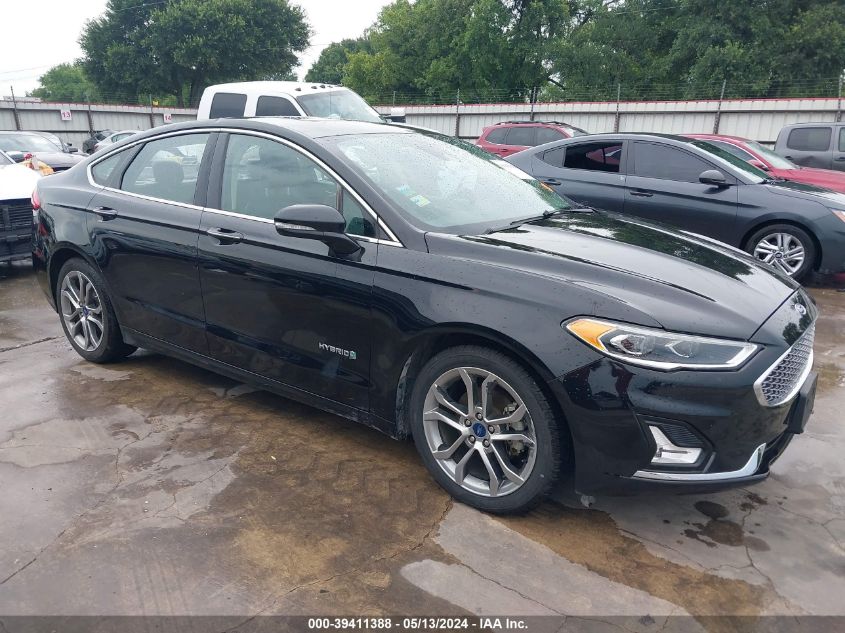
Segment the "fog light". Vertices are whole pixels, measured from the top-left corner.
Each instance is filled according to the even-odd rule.
[[[652,464],[673,465],[690,465],[697,462],[702,452],[702,448],[681,447],[674,444],[670,441],[659,427],[649,425],[649,429],[654,439],[656,446],[655,454],[651,461]]]

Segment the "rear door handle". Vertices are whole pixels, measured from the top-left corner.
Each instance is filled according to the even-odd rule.
[[[550,178],[546,179],[542,179],[542,182],[550,186],[558,186],[563,185],[561,181],[553,178]]]
[[[653,193],[644,190],[636,189],[635,189],[630,191],[630,195],[640,197],[652,197]]]
[[[845,161],[845,156],[839,156],[833,159],[836,161]]]
[[[219,240],[221,244],[228,244],[237,243],[243,240],[244,236],[242,233],[222,228],[212,228],[205,231],[208,235]]]
[[[99,216],[103,221],[114,219],[117,215],[117,211],[113,209],[108,207],[100,206],[101,207],[96,207],[91,211]]]

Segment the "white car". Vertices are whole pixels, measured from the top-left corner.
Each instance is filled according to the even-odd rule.
[[[123,130],[121,131],[113,132],[95,144],[92,154],[105,147],[138,133],[138,130]]]
[[[28,258],[31,252],[33,215],[31,197],[36,184],[41,177],[40,173],[22,164],[18,164],[5,153],[0,150],[0,262],[5,262]]]

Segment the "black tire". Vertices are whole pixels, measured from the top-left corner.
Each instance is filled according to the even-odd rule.
[[[773,264],[772,265],[798,281],[805,279],[813,271],[818,254],[816,244],[812,237],[803,229],[790,224],[772,224],[763,227],[750,236],[743,249],[754,257],[756,246],[768,236],[776,234],[786,234],[792,236],[800,243],[804,250],[804,260],[800,268],[793,273],[788,272]],[[763,260],[758,258],[761,264]]]
[[[424,463],[438,484],[457,500],[484,511],[500,514],[521,513],[529,510],[544,500],[557,480],[561,469],[562,455],[568,455],[568,431],[556,420],[553,409],[536,382],[523,366],[504,354],[479,346],[459,346],[442,351],[425,364],[416,379],[406,412],[417,449]],[[441,376],[458,368],[475,368],[494,374],[504,380],[517,394],[527,408],[536,441],[533,468],[518,488],[500,496],[485,496],[458,484],[441,466],[441,462],[433,456],[425,430],[423,415],[429,390]],[[459,445],[459,451],[482,448],[466,443]]]
[[[136,347],[126,344],[123,340],[119,324],[115,315],[111,300],[106,290],[106,286],[99,272],[81,258],[74,258],[67,261],[62,267],[57,277],[55,295],[61,324],[65,335],[73,348],[80,356],[89,361],[103,364],[121,360],[136,351]],[[62,286],[66,277],[73,276],[77,273],[83,275],[93,285],[101,309],[102,323],[102,335],[97,345],[91,349],[83,348],[71,333],[63,313],[62,294]]]

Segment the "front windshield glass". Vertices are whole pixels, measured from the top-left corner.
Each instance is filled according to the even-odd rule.
[[[755,141],[746,141],[747,146],[761,156],[775,168],[778,169],[798,169],[798,166],[776,153],[772,150]]]
[[[56,152],[58,148],[45,138],[37,135],[23,134],[9,135],[0,135],[0,149],[7,151],[36,152]]]
[[[710,154],[715,158],[729,164],[730,166],[739,171],[754,184],[760,184],[770,179],[770,176],[764,171],[754,166],[723,149],[707,141],[690,141],[692,145]]]
[[[381,116],[372,108],[357,94],[349,90],[341,90],[322,91],[295,97],[298,102],[307,115],[317,117],[376,122],[382,122]]]
[[[343,159],[387,198],[410,223],[423,230],[453,233],[473,233],[502,226],[520,219],[539,216],[545,212],[571,208],[566,201],[551,190],[511,165],[471,144],[447,136],[419,133],[384,133],[330,137],[321,140],[328,145],[334,145]]]

